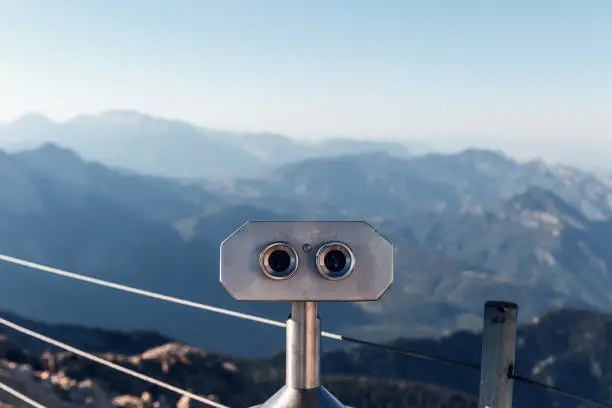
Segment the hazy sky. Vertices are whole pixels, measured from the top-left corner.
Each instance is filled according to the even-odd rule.
[[[335,135],[385,137],[437,135],[543,136],[612,137],[612,2],[608,0],[462,1],[257,0],[164,0],[0,0],[0,120],[11,119],[27,111],[38,111],[57,119],[66,119],[80,113],[93,113],[108,109],[135,109],[156,115],[186,119],[212,127],[278,131],[296,135]]]

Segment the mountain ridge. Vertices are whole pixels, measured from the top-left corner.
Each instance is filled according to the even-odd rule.
[[[87,159],[98,161],[112,167],[126,168],[143,174],[188,179],[224,179],[245,174],[259,174],[274,168],[274,163],[285,163],[319,155],[339,154],[357,150],[383,150],[398,154],[408,154],[402,143],[362,141],[356,144],[349,140],[335,139],[329,142],[334,150],[330,152],[327,146],[328,142],[311,144],[300,142],[280,134],[218,130],[195,125],[186,121],[157,117],[136,111],[116,111],[103,112],[95,115],[82,115],[64,122],[54,122],[39,114],[27,115],[0,127],[0,148],[7,148],[12,151],[36,148],[45,143],[52,142],[68,147]],[[280,142],[283,146],[279,155],[278,148]]]
[[[248,219],[362,219],[343,210],[358,208],[369,221],[397,245],[395,283],[380,304],[321,305],[326,311],[328,328],[350,335],[363,335],[382,340],[411,333],[418,335],[437,335],[459,328],[477,330],[481,322],[476,313],[487,294],[520,301],[526,314],[535,315],[552,308],[566,306],[612,310],[605,284],[611,259],[606,255],[612,226],[604,221],[582,220],[584,229],[567,224],[560,227],[551,214],[504,214],[504,203],[482,212],[456,212],[409,211],[405,198],[390,203],[383,197],[368,198],[367,191],[379,189],[386,183],[369,182],[367,170],[350,185],[350,191],[323,200],[301,196],[301,206],[293,206],[291,197],[276,194],[295,181],[293,176],[277,185],[276,190],[265,190],[258,201],[248,200],[149,176],[127,174],[71,156],[69,161],[62,159],[68,152],[56,147],[46,147],[35,151],[9,154],[0,163],[7,200],[0,201],[0,206],[13,200],[0,219],[0,249],[11,256],[128,285],[282,320],[287,310],[282,305],[237,303],[218,284],[218,246],[220,241]],[[62,318],[81,324],[98,301],[107,302],[113,310],[128,306],[131,299],[47,276],[31,282],[26,278],[37,272],[2,264],[10,275],[2,292],[7,306],[39,318]],[[110,312],[95,316],[95,323],[121,328],[142,327],[169,330],[172,335],[192,340],[199,338],[203,328],[189,325],[178,318],[178,312],[155,305],[153,310],[169,317],[158,321],[146,313],[146,303],[139,303],[117,321],[112,321]],[[409,161],[378,153],[368,153],[336,159],[317,159],[341,163],[345,167],[388,169],[401,173]],[[535,199],[553,202],[556,210],[577,218],[576,211],[562,203],[556,194],[535,189],[513,200]],[[272,333],[257,329],[252,341],[262,353],[278,344]],[[211,349],[247,352],[238,341],[200,345]],[[222,324],[230,333],[238,333],[240,326],[216,316],[206,316],[204,324]],[[320,173],[302,174],[296,169],[296,175],[319,184]],[[17,293],[40,293],[28,303]],[[69,306],[74,301],[84,305],[83,311]],[[386,218],[372,219],[386,207]],[[53,302],[57,310],[49,311],[44,302]],[[61,298],[62,291],[70,291],[72,298]],[[331,180],[329,188],[346,185]],[[431,188],[429,200],[440,199]],[[497,157],[495,153],[486,153],[484,158]],[[404,313],[409,307],[415,314]]]
[[[576,207],[589,219],[604,220],[612,216],[612,179],[595,175],[566,166],[534,165],[530,162],[520,163],[498,153],[476,149],[471,149],[455,154],[431,154],[406,158],[398,157],[382,152],[365,152],[354,155],[314,158],[280,166],[263,177],[240,178],[220,189],[219,193],[257,205],[266,205],[266,197],[272,195],[277,196],[273,206],[287,208],[299,208],[301,212],[308,213],[308,208],[318,205],[325,205],[327,211],[334,211],[338,215],[356,218],[380,218],[384,213],[405,212],[429,210],[439,213],[458,212],[480,212],[493,208],[514,196],[525,192],[528,188],[535,187],[553,191],[570,204]],[[374,207],[380,211],[373,212]]]

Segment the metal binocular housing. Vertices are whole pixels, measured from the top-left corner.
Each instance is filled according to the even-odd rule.
[[[386,292],[393,280],[393,245],[367,223],[362,221],[314,221],[280,222],[251,221],[243,225],[221,244],[221,258],[220,281],[226,289],[235,299],[245,301],[376,301]]]
[[[290,222],[275,222],[253,221],[246,223],[221,243],[220,252],[220,282],[235,299],[243,301],[253,301],[292,302],[292,313],[287,321],[286,384],[258,408],[337,408],[345,406],[320,384],[320,322],[317,311],[317,301],[377,301],[386,291],[393,281],[393,263],[394,249],[391,243],[365,222],[310,221]]]

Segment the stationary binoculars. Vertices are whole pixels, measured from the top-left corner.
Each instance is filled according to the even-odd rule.
[[[235,299],[249,301],[366,301],[379,299],[389,287],[393,278],[393,245],[366,222],[341,221],[281,222],[250,221],[242,226],[221,244],[220,281]]]
[[[220,281],[235,299],[245,301],[284,301],[293,303],[291,315],[287,321],[286,384],[266,401],[253,408],[344,408],[345,406],[320,384],[320,327],[316,301],[363,301],[378,300],[389,287],[393,279],[393,246],[366,222],[273,222],[253,221],[245,224],[222,242],[220,252]]]
[[[352,272],[354,256],[348,246],[340,242],[327,242],[320,247],[316,254],[316,266],[318,271],[324,278],[332,280],[337,280],[345,278]],[[272,279],[280,280],[290,278],[297,270],[299,264],[296,250],[289,244],[282,242],[277,242],[269,245],[260,253],[260,265],[262,272]]]

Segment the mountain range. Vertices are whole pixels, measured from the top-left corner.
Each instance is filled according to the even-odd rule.
[[[483,212],[525,191],[530,187],[539,187],[553,192],[592,219],[606,219],[611,215],[612,203],[612,178],[599,176],[564,165],[548,165],[541,161],[519,163],[499,152],[475,149],[469,149],[456,154],[448,155],[432,154],[405,159],[378,152],[372,152],[328,158],[317,158],[281,166],[266,177],[239,179],[229,182],[218,188],[225,194],[234,194],[255,204],[265,206],[269,205],[268,196],[275,194],[274,206],[306,213],[311,206],[341,213],[351,217],[371,217],[386,218],[391,215],[402,215],[415,210],[423,210],[431,212]]]
[[[400,159],[380,152],[320,159],[282,166],[266,178],[237,180],[234,185],[255,186],[259,194],[248,194],[226,185],[208,189],[196,184],[124,172],[84,160],[67,149],[48,144],[38,149],[0,156],[0,175],[5,196],[0,202],[0,249],[6,254],[92,276],[283,320],[286,313],[286,305],[237,303],[220,287],[216,274],[219,242],[248,219],[361,218],[369,220],[395,243],[397,255],[396,279],[389,293],[377,304],[323,304],[324,323],[328,329],[378,339],[410,335],[437,335],[456,329],[479,329],[479,309],[485,300],[496,298],[519,301],[524,315],[531,317],[565,306],[612,310],[608,293],[609,239],[610,223],[601,215],[610,210],[605,201],[606,180],[575,170],[570,176],[536,167],[555,175],[554,183],[576,182],[558,193],[542,188],[536,183],[506,200],[504,191],[494,192],[491,177],[517,180],[510,170],[526,172],[524,167],[495,152],[473,151],[446,157],[453,171],[444,168],[444,157]],[[269,352],[282,345],[282,339],[274,329],[256,330],[249,345],[234,336],[222,340],[205,337],[206,325],[220,325],[229,333],[239,333],[241,325],[221,316],[199,314],[78,283],[3,264],[10,277],[0,291],[8,308],[42,320],[97,324],[104,327],[157,329],[215,351],[240,353]],[[598,208],[598,215],[570,205],[587,185],[595,186],[589,208]],[[470,158],[474,168],[490,167],[488,174],[460,179],[461,168],[469,169]],[[461,200],[473,202],[483,197],[478,209],[466,210]],[[479,191],[487,187],[495,193],[462,195],[460,191]],[[415,161],[440,164],[416,170]],[[408,190],[401,193],[388,192],[395,185]],[[432,202],[447,203],[444,208],[430,208]],[[320,173],[334,174],[320,183]],[[198,319],[199,325],[188,324],[190,319]],[[104,312],[94,313],[103,304]]]
[[[497,151],[470,149],[454,154],[415,154],[397,145],[339,140],[322,145],[303,146],[278,135],[217,134],[206,129],[128,112],[114,112],[58,124],[36,115],[0,127],[0,145],[10,148],[0,154],[0,253],[136,287],[284,321],[289,305],[235,302],[218,282],[219,242],[247,220],[320,219],[366,219],[393,242],[397,251],[394,285],[377,303],[320,304],[323,329],[382,342],[399,338],[418,349],[417,337],[436,336],[424,344],[443,344],[451,350],[451,338],[458,350],[478,350],[476,332],[481,328],[481,307],[486,300],[511,300],[519,303],[521,320],[527,322],[564,307],[611,312],[612,179],[570,167],[537,161],[519,162]],[[284,347],[283,331],[66,279],[2,262],[0,268],[4,278],[0,291],[4,309],[50,324],[68,323],[70,339],[97,351],[94,335],[73,325],[103,327],[107,330],[138,330],[141,349],[133,341],[107,351],[134,355],[176,338],[214,354],[262,358]],[[356,355],[324,341],[333,375],[344,376],[369,368],[373,374],[402,372],[388,358],[361,351]],[[388,381],[430,382],[473,395],[473,386],[414,374],[396,376]],[[557,374],[588,363],[567,362],[540,378],[572,386],[570,374]],[[549,334],[560,344],[573,338],[569,322],[567,328],[555,334],[554,325],[537,331],[537,340]],[[595,330],[602,315],[563,312],[576,327],[579,317],[591,322],[587,332]],[[605,346],[585,340],[576,347],[579,353],[605,353]],[[583,390],[606,399],[605,386],[595,380]],[[537,352],[526,367],[534,367],[548,357]],[[598,355],[589,369],[596,373],[606,356]],[[472,406],[473,400],[451,397],[460,406]],[[555,348],[555,361],[564,361],[565,353]],[[413,386],[400,383],[385,383],[392,389]]]
[[[0,125],[0,147],[10,151],[36,148],[46,143],[54,143],[73,150],[88,160],[95,160],[110,166],[132,171],[160,176],[184,179],[225,178],[264,172],[279,164],[298,161],[311,157],[348,154],[369,151],[384,151],[403,156],[408,155],[406,147],[399,143],[359,141],[338,138],[318,143],[300,143],[281,135],[272,133],[244,133],[209,129],[182,121],[159,118],[133,111],[109,111],[96,115],[83,115],[67,122],[58,123],[38,114],[28,114],[15,121]]]

